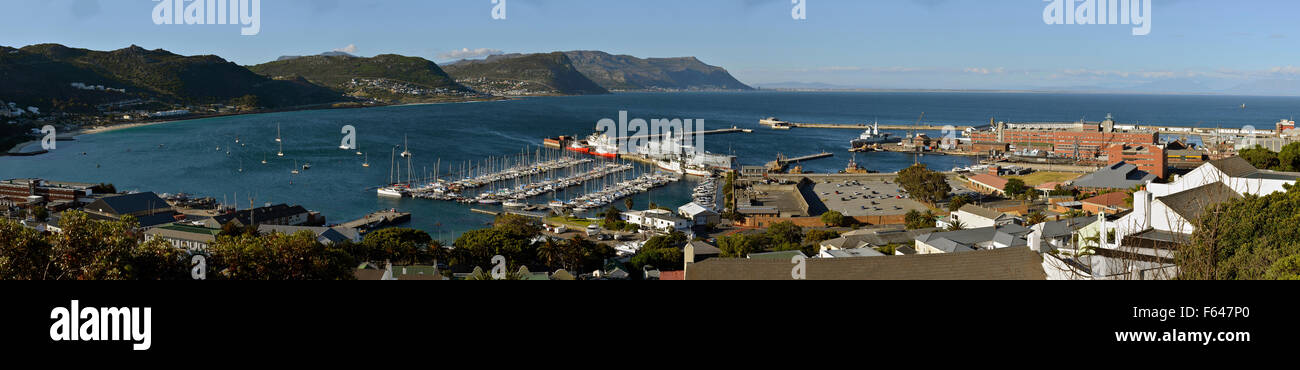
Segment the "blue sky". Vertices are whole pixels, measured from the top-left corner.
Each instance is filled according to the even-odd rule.
[[[0,24],[0,45],[19,46],[50,42],[100,50],[118,49],[133,44],[185,54],[216,54],[241,64],[257,64],[285,55],[313,54],[342,48],[363,56],[393,53],[443,60],[453,51],[467,49],[512,53],[583,49],[650,57],[695,56],[708,63],[725,67],[745,83],[761,85],[789,81],[824,83],[854,87],[891,88],[994,89],[1146,88],[1223,90],[1246,84],[1285,84],[1300,76],[1295,15],[1300,13],[1300,2],[1285,0],[1153,0],[1151,35],[1134,37],[1128,25],[1046,25],[1043,0],[807,0],[807,20],[791,19],[791,0],[507,0],[507,20],[491,19],[492,0],[262,0],[262,32],[255,36],[240,36],[238,27],[227,25],[154,25],[151,15],[153,0],[0,0],[7,15]]]

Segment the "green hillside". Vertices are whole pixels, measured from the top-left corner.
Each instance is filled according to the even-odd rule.
[[[344,55],[318,55],[312,56],[285,58],[276,61],[249,67],[252,71],[268,77],[281,78],[303,78],[308,81],[351,96],[393,101],[434,100],[442,98],[471,97],[475,95],[473,91],[457,83],[436,64],[423,58],[394,55],[381,55],[371,58],[367,58]]]
[[[446,66],[446,71],[458,81],[479,91],[499,95],[536,95],[541,94],[570,95],[605,94],[610,92],[589,79],[576,69],[570,59],[564,53],[556,52],[547,54],[539,54],[495,56],[482,61],[463,61]]]
[[[589,78],[608,90],[752,90],[752,88],[737,80],[724,69],[719,67],[708,65],[693,57],[671,58],[641,58],[625,55],[614,55],[598,51],[571,51],[565,53],[573,62],[576,68]]]

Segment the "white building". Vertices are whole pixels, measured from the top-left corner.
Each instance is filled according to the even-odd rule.
[[[691,227],[691,221],[677,217],[670,211],[654,209],[645,211],[629,211],[621,213],[621,219],[629,223],[635,224],[645,228],[660,230],[670,229],[677,230],[686,229]]]
[[[691,221],[698,226],[721,223],[721,218],[718,213],[696,203],[692,202],[679,208],[678,213],[680,216]]]
[[[948,228],[953,224],[959,222],[963,225],[965,229],[972,229],[1001,226],[1009,225],[1015,223],[1015,217],[998,211],[974,205],[969,204],[962,207],[956,212],[952,213],[947,220],[942,219],[936,222],[936,227],[943,228]]]

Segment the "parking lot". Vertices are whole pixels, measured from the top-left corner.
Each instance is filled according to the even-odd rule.
[[[905,214],[912,210],[924,211],[928,209],[925,205],[907,198],[902,189],[891,181],[843,181],[831,183],[818,183],[814,188],[815,193],[828,209],[840,212],[846,216],[884,216]]]

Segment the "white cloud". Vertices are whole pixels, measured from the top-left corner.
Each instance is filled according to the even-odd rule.
[[[352,54],[356,53],[358,49],[355,44],[349,44],[348,46],[341,48],[332,50],[338,52],[343,52],[347,53]]]
[[[962,72],[971,73],[984,75],[997,74],[1003,74],[1007,71],[1001,67],[991,69],[989,68],[977,68],[973,67],[971,68],[965,68]]]
[[[441,53],[437,55],[437,59],[446,61],[449,60],[472,59],[481,58],[493,55],[498,55],[503,53],[503,50],[484,48],[475,49],[463,48],[462,49]]]

